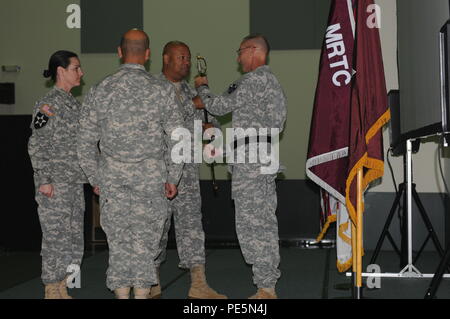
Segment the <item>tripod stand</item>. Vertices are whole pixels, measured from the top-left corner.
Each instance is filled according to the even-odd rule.
[[[449,245],[446,250],[443,258],[442,259],[432,280],[430,286],[427,291],[425,297],[425,299],[433,299],[438,289],[445,272],[446,268],[447,268],[450,261],[450,245]]]
[[[413,179],[408,173],[412,175],[410,166],[411,160],[411,141],[408,140],[408,160],[406,154],[403,155],[404,173],[404,182],[399,185],[399,190],[396,196],[387,219],[380,237],[377,243],[376,248],[370,262],[374,265],[379,254],[384,241],[387,236],[395,250],[400,257],[400,267],[404,271],[409,270],[408,274],[414,277],[422,274],[412,265],[417,261],[429,240],[431,238],[436,249],[441,257],[444,257],[444,252],[428,216],[417,192],[415,183],[411,183],[411,194],[418,208],[423,221],[428,231],[428,235],[421,247],[413,262],[412,259],[412,242],[411,232],[412,222],[406,211],[408,204],[407,200],[411,200],[407,186],[407,177],[410,176],[409,180]],[[401,238],[401,250],[398,249],[389,231],[390,225],[397,209],[402,209]],[[403,195],[403,207],[399,207],[400,200]]]

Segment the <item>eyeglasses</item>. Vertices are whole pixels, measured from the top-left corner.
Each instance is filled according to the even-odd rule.
[[[176,59],[183,61],[187,61],[191,62],[191,56],[187,56],[181,55],[180,56],[176,56]]]
[[[252,46],[247,46],[249,47],[244,47],[237,50],[236,52],[238,55],[242,55],[241,54],[243,50],[251,48],[255,49],[258,47]]]

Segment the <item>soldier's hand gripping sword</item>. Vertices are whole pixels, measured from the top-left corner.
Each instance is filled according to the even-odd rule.
[[[203,77],[207,75],[207,66],[205,58],[197,54],[197,64],[198,76]],[[211,171],[212,181],[213,191],[215,195],[217,195],[218,187],[215,176],[215,164],[213,161],[210,165]],[[211,124],[208,118],[208,112],[205,108],[204,111],[204,116],[205,124]],[[214,141],[215,135],[211,136],[211,141]]]

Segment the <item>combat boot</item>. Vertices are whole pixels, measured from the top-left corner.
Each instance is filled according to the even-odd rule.
[[[59,283],[59,287],[58,287],[60,295],[61,295],[62,299],[72,299],[74,298],[70,296],[67,291],[67,276],[64,280]]]
[[[63,299],[63,298],[60,293],[59,288],[59,282],[55,283],[45,285],[45,299]]]
[[[134,299],[149,299],[149,295],[151,290],[150,288],[138,288],[134,287],[133,289],[134,293]]]
[[[161,287],[160,284],[158,284],[156,285],[151,287],[149,295],[149,299],[160,299],[162,295]]]
[[[159,266],[156,270],[157,275],[157,279],[158,283],[157,285],[152,286],[149,294],[149,299],[160,299],[162,295],[162,291],[160,283],[160,275]]]
[[[188,299],[228,299],[227,296],[218,293],[210,287],[207,283],[205,275],[205,265],[195,265],[190,269],[191,277],[191,286],[188,295]]]
[[[256,291],[258,292],[247,299],[278,299],[277,294],[276,296],[275,288],[260,288]]]
[[[114,290],[115,296],[116,294],[116,299],[129,299],[130,289],[129,287],[124,287],[126,288],[118,288]]]

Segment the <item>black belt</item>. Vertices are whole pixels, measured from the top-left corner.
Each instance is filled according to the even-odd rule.
[[[246,145],[250,144],[250,136],[249,138],[248,136],[243,139],[239,139],[234,141],[233,146],[234,150],[235,149],[238,147],[238,143],[242,145]],[[256,136],[256,142],[259,143],[266,143],[271,144],[271,136]],[[254,138],[253,137],[251,142],[254,142]]]

